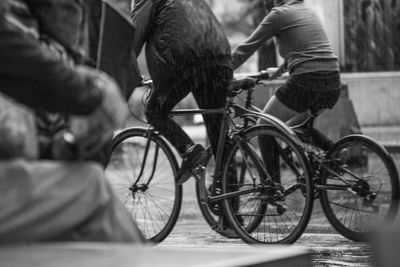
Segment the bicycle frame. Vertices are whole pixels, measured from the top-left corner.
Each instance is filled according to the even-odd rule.
[[[201,115],[216,114],[220,114],[222,117],[222,125],[218,142],[217,152],[215,156],[215,166],[213,184],[214,188],[216,186],[216,182],[221,175],[223,160],[224,147],[227,139],[229,128],[231,125],[233,132],[233,139],[239,146],[241,151],[245,151],[258,166],[262,173],[266,180],[272,182],[263,186],[273,185],[272,180],[267,171],[264,165],[248,144],[240,141],[240,137],[235,137],[242,130],[235,123],[232,118],[238,118],[255,117],[258,119],[262,119],[263,124],[268,124],[274,127],[287,137],[294,141],[297,146],[304,147],[304,143],[299,138],[293,130],[283,122],[276,118],[268,114],[263,113],[258,110],[250,110],[239,105],[234,102],[234,98],[240,92],[234,92],[233,95],[227,97],[227,99],[225,107],[210,109],[180,109],[174,110],[169,113],[170,117],[179,116],[187,116],[201,114]],[[202,197],[202,199],[206,200],[210,203],[224,199],[228,197],[233,197],[243,195],[250,192],[259,191],[256,189],[250,189],[246,190],[228,193],[221,195]],[[134,185],[135,186],[140,179],[145,165],[149,147],[149,142],[147,143],[145,152],[143,164],[142,164],[140,173]],[[247,92],[246,107],[250,107],[252,95],[254,88],[250,88],[245,91]],[[150,137],[155,131],[154,127],[149,127],[147,131]],[[153,177],[155,168],[156,161],[153,165],[152,175],[149,179],[147,185],[150,183]],[[151,81],[146,81],[143,85],[151,86]],[[206,188],[202,188],[202,192],[206,193]],[[262,191],[262,186],[258,189]]]
[[[222,115],[222,126],[218,142],[217,155],[215,155],[215,161],[216,163],[214,173],[213,187],[215,186],[216,178],[220,177],[222,168],[223,160],[224,144],[225,146],[229,126],[232,126],[233,133],[232,136],[235,143],[239,144],[240,150],[249,155],[253,161],[257,164],[259,169],[263,171],[263,176],[268,178],[265,186],[269,186],[273,185],[272,179],[265,168],[264,164],[260,160],[251,148],[246,142],[241,142],[239,138],[236,134],[240,132],[241,129],[237,126],[230,115],[233,114],[233,118],[240,117],[242,118],[251,116],[261,118],[266,122],[272,125],[288,136],[288,137],[296,140],[298,139],[297,135],[287,126],[282,122],[274,117],[257,111],[252,111],[242,107],[234,102],[234,97],[229,97],[227,101],[226,107],[214,109],[184,109],[174,110],[170,112],[170,116],[185,116],[199,114],[203,115],[212,114],[218,114]],[[212,203],[230,197],[234,197],[247,194],[251,192],[256,192],[260,191],[264,188],[261,185],[259,188],[255,188],[217,195],[215,196],[207,196],[207,202]],[[298,145],[303,145],[299,139],[298,141],[297,141]],[[206,193],[206,188],[202,188],[202,192]],[[205,194],[202,199],[206,200]]]

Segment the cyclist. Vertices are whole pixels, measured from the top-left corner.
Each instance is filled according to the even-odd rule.
[[[148,100],[146,113],[147,119],[158,131],[166,137],[182,156],[182,164],[176,178],[178,184],[185,182],[190,176],[190,170],[206,159],[207,153],[201,145],[195,144],[179,125],[170,118],[168,114],[175,105],[191,92],[196,100],[200,108],[206,109],[223,107],[226,99],[226,92],[227,84],[233,75],[230,46],[221,26],[206,2],[202,0],[134,0],[131,15],[135,30],[134,50],[137,56],[146,42],[146,58],[150,74],[153,80],[154,89]],[[207,131],[214,154],[216,153],[221,125],[219,115],[203,115]]]
[[[291,125],[296,124],[310,114],[318,115],[322,110],[332,108],[339,98],[341,86],[338,60],[333,51],[321,22],[315,13],[305,5],[303,0],[274,0],[274,7],[245,42],[237,46],[233,52],[233,65],[235,69],[247,60],[262,44],[273,37],[284,62],[279,68],[269,68],[270,79],[277,78],[287,71],[289,75],[288,79],[276,91],[274,95],[267,103],[263,111],[274,116]],[[268,169],[277,164],[276,159],[271,156],[274,144],[269,138],[260,140],[261,145],[270,149],[264,149],[264,158]]]

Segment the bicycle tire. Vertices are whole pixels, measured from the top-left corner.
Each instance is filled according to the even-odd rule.
[[[196,196],[199,207],[203,217],[212,230],[225,237],[230,238],[239,238],[236,232],[229,226],[227,221],[222,210],[222,202],[217,204],[215,207],[209,206],[214,204],[209,204],[207,198],[212,194],[209,190],[214,179],[212,175],[214,171],[215,162],[212,156],[207,163],[206,170],[202,174],[201,180],[196,179],[195,189],[196,191]],[[202,191],[205,190],[205,192]]]
[[[156,133],[152,132],[150,141],[148,138],[149,134],[148,129],[137,127],[133,127],[124,130],[115,136],[112,143],[112,151],[109,164],[106,169],[106,177],[114,189],[116,194],[122,201],[145,236],[147,240],[157,243],[161,242],[167,237],[174,227],[178,218],[181,207],[182,199],[182,186],[175,183],[175,175],[178,168],[177,161],[172,151],[164,139]],[[144,166],[140,181],[134,186],[133,186],[140,173],[142,164]],[[149,144],[148,155],[144,163],[144,153],[147,144]],[[151,177],[153,177],[149,184],[145,185]]]
[[[235,190],[248,192],[237,197],[236,203],[230,198],[224,198],[223,203],[225,215],[234,229],[244,242],[255,244],[292,244],[301,236],[308,224],[312,211],[313,205],[312,182],[306,157],[300,148],[288,137],[272,126],[259,125],[249,128],[240,134],[241,141],[235,141],[227,155],[222,178],[222,194],[230,193],[235,186],[230,184],[228,175],[230,162],[242,162],[238,165],[243,167],[243,162],[247,167],[247,173],[256,172],[258,177],[251,177],[257,179],[256,184],[245,176],[246,180],[239,182]],[[283,151],[290,151],[292,158],[297,163],[290,166],[282,159],[279,168],[280,177],[274,181],[277,188],[281,188],[282,195],[288,194],[279,200],[270,195],[276,193],[257,191],[257,186],[265,184],[264,178],[260,178],[263,172],[259,164],[248,155],[243,155],[240,142],[250,144],[257,157],[261,158],[260,148],[257,146],[260,136],[266,136],[273,137],[279,146],[280,150],[279,156],[283,156]]]
[[[322,173],[321,180],[321,185],[325,187],[328,183],[341,186],[348,183],[348,190],[340,190],[340,194],[335,194],[337,190],[320,190],[320,201],[324,212],[331,225],[341,234],[348,239],[359,242],[369,241],[371,232],[392,222],[396,217],[399,207],[399,180],[398,173],[392,158],[384,148],[369,137],[358,135],[351,135],[343,138],[336,142],[327,156],[328,159],[335,159],[341,162],[339,167],[335,167],[336,171],[342,174],[340,180],[336,175],[330,174],[327,170]],[[355,178],[353,175],[362,174],[362,177]],[[363,175],[366,170],[369,175]],[[370,199],[374,197],[373,193],[376,193],[375,199]],[[381,169],[377,168],[381,162]],[[386,180],[381,182],[381,178]]]

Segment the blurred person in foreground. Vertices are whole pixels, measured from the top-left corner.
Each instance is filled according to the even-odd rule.
[[[54,38],[78,34],[71,28],[46,19],[52,18],[61,21],[65,18],[62,13],[78,25],[84,10],[78,1],[58,0],[30,0],[20,1],[9,0],[0,2],[0,81],[0,99],[11,107],[22,104],[35,109],[42,109],[49,112],[59,112],[71,118],[69,128],[57,136],[52,149],[54,160],[40,160],[37,152],[31,147],[25,148],[25,139],[37,140],[34,127],[18,132],[20,128],[16,126],[7,132],[10,122],[0,125],[0,134],[2,141],[0,148],[0,195],[0,243],[59,241],[98,241],[121,242],[144,242],[144,238],[129,214],[114,195],[104,176],[104,169],[97,163],[84,160],[92,153],[103,146],[113,133],[124,121],[127,113],[125,105],[115,82],[105,74],[84,66],[76,66],[53,49],[39,38],[43,32]],[[72,153],[77,160],[64,161],[65,151]],[[0,107],[0,119],[7,119],[7,110]],[[60,26],[53,36],[51,29]],[[74,60],[78,59],[80,54],[74,54]],[[23,121],[26,117],[16,117]],[[67,51],[73,47],[64,47]]]
[[[146,58],[150,75],[153,81],[153,89],[147,103],[146,117],[149,123],[164,136],[175,147],[182,157],[182,163],[176,177],[177,184],[183,184],[190,176],[190,170],[204,161],[207,157],[207,153],[200,144],[196,144],[168,114],[174,106],[191,92],[200,108],[207,109],[224,107],[227,92],[226,91],[227,85],[233,75],[229,43],[219,22],[208,5],[204,0],[133,0],[131,16],[135,30],[134,52],[138,55],[146,43]],[[203,115],[214,156],[217,150],[219,136],[221,128],[221,115]]]
[[[315,12],[304,4],[304,0],[274,0],[274,7],[249,37],[235,48],[232,53],[234,70],[241,65],[263,44],[273,37],[284,62],[279,68],[267,68],[271,80],[281,76],[284,72],[289,72],[289,77],[276,91],[274,95],[267,103],[263,111],[268,114],[272,115],[291,125],[296,125],[301,123],[310,115],[318,116],[323,110],[332,108],[339,99],[341,87],[338,59],[334,53],[325,31],[320,20]],[[276,146],[273,139],[263,138],[259,143],[264,147],[263,156],[273,177],[279,175],[275,169],[279,164],[273,152]],[[312,135],[324,142],[322,149],[328,150],[333,143],[318,131],[314,129]]]

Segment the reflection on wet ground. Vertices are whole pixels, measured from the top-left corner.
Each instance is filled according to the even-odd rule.
[[[364,243],[357,243],[349,240],[336,233],[324,216],[321,208],[318,202],[316,202],[311,220],[306,231],[302,236],[293,246],[308,247],[313,251],[313,262],[315,266],[371,266],[373,257],[369,245]],[[195,198],[194,181],[189,181],[184,186],[184,195],[181,213],[178,221],[173,231],[170,235],[160,246],[185,247],[239,247],[245,249],[252,249],[249,245],[245,244],[241,239],[230,239],[223,237],[212,230],[209,227],[202,217]]]

